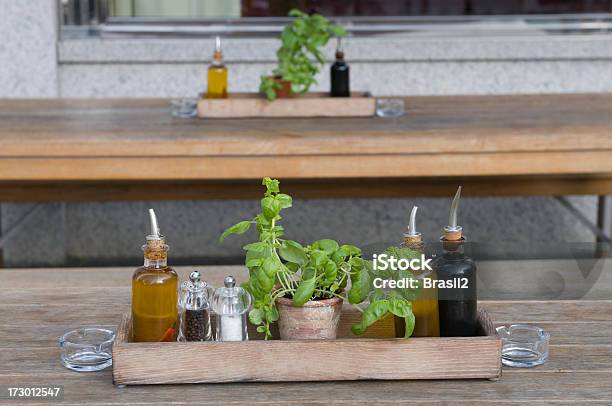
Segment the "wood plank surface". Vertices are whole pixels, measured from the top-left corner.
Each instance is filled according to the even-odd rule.
[[[607,180],[612,172],[612,139],[609,135],[612,124],[612,94],[581,94],[573,95],[413,97],[406,98],[407,114],[400,118],[300,119],[190,120],[171,118],[167,100],[0,100],[0,182],[100,181],[243,180],[271,176],[287,179],[404,178],[511,176],[603,177]]]
[[[119,389],[112,385],[111,370],[88,374],[69,371],[59,364],[57,339],[63,331],[81,325],[100,324],[106,326],[117,326],[122,313],[129,310],[129,283],[132,270],[124,268],[98,269],[56,269],[0,270],[0,341],[3,349],[0,353],[0,384],[62,384],[65,388],[64,404],[136,404],[183,405],[199,404],[268,405],[306,404],[371,405],[429,405],[436,404],[487,405],[612,404],[612,298],[609,267],[605,267],[591,290],[597,293],[596,297],[586,300],[561,300],[551,301],[529,300],[489,300],[480,302],[498,323],[521,322],[536,323],[551,332],[550,358],[544,365],[531,369],[504,368],[502,379],[495,382],[484,380],[412,381],[387,382],[383,381],[299,383],[258,383],[185,385],[150,387],[136,386]],[[500,262],[481,265],[493,272],[545,272],[559,267],[561,263],[553,261],[527,261],[518,265],[515,260],[504,265]],[[244,278],[242,267],[196,267],[203,270],[208,280],[218,284],[229,272]],[[178,271],[183,278],[194,267],[182,267]]]

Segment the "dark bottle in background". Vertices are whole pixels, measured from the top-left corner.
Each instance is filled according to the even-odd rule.
[[[350,97],[349,65],[345,63],[341,39],[338,37],[337,47],[335,56],[336,60],[331,67],[331,97]]]
[[[477,291],[476,266],[473,260],[464,254],[464,245],[465,239],[462,235],[462,227],[457,225],[457,212],[461,190],[459,186],[451,207],[449,225],[444,228],[444,234],[441,239],[443,248],[442,254],[432,264],[437,274],[438,280],[443,281],[446,286],[454,286],[449,288],[438,289],[440,336],[445,337],[475,336],[477,332]]]

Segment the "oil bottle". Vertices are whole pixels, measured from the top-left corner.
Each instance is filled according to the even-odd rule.
[[[436,287],[428,288],[424,288],[422,282],[426,277],[432,280],[436,280],[436,274],[434,270],[421,270],[419,271],[412,271],[417,280],[421,281],[421,286],[418,292],[418,297],[412,302],[412,310],[415,317],[415,326],[412,335],[414,337],[440,337],[438,301]],[[414,206],[411,211],[409,223],[407,232],[403,236],[403,246],[424,255],[425,249],[421,233],[416,230],[416,216],[418,207]],[[399,338],[404,336],[405,324],[396,319],[396,334]]]
[[[224,63],[220,37],[217,36],[215,42],[215,49],[212,62],[208,68],[207,81],[208,85],[207,90],[207,98],[227,98],[228,76],[228,70]]]
[[[477,289],[476,266],[473,260],[465,255],[464,250],[465,239],[462,234],[462,227],[457,224],[457,215],[462,186],[459,186],[451,205],[448,225],[444,229],[441,239],[443,252],[432,264],[440,282],[438,286],[440,335],[444,337],[473,336],[477,334]]]
[[[335,61],[331,67],[331,97],[350,97],[349,65],[345,61],[341,38],[338,38],[337,47],[335,55]]]
[[[178,316],[178,277],[176,272],[171,268],[167,266],[167,254],[169,247],[165,243],[165,238],[160,232],[158,225],[157,218],[153,209],[149,209],[151,233],[146,237],[146,244],[142,246],[144,253],[144,266],[135,270],[132,279],[132,326],[133,342],[153,342],[176,341],[176,336]]]

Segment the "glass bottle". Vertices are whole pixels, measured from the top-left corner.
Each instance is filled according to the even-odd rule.
[[[444,227],[444,234],[441,239],[443,252],[432,264],[437,273],[438,278],[444,285],[445,289],[438,289],[439,305],[440,335],[445,337],[474,336],[477,331],[477,289],[476,266],[473,260],[464,254],[464,245],[465,239],[462,235],[462,227],[457,224],[457,214],[461,191],[461,187],[459,187],[453,200],[451,207],[448,226]]]
[[[146,243],[142,248],[144,252],[144,266],[137,269],[134,273],[132,279],[132,326],[133,342],[152,342],[175,341],[178,317],[177,305],[178,297],[178,277],[175,271],[167,265],[167,257],[168,247],[165,243],[165,237],[160,233],[154,209],[149,209],[151,232],[146,238]]]
[[[210,315],[209,308],[209,296],[210,288],[208,284],[202,280],[199,272],[195,271],[190,274],[189,281],[186,281],[181,284],[179,304],[180,322],[178,341],[209,341],[211,337]]]
[[[208,68],[207,81],[207,98],[227,98],[228,78],[228,71],[223,60],[223,55],[221,47],[221,39],[217,35],[215,43],[215,49],[212,62]]]
[[[350,97],[349,65],[344,61],[344,54],[342,46],[341,38],[338,38],[335,56],[335,61],[331,67],[331,97]]]
[[[423,281],[426,277],[435,281],[437,277],[435,270],[421,270],[419,271],[412,271],[415,275],[416,279],[420,281],[420,287],[417,298],[413,301],[412,306],[413,313],[415,317],[415,326],[412,335],[414,337],[440,337],[439,315],[437,289],[433,288],[423,288]],[[411,212],[408,230],[403,236],[404,238],[403,246],[404,246],[424,256],[425,254],[425,249],[421,233],[416,230],[416,215],[418,207],[414,206]],[[397,331],[399,336],[404,336],[403,331]],[[401,328],[405,328],[404,323],[400,323]]]
[[[224,287],[217,288],[214,293],[211,301],[213,310],[216,314],[216,341],[241,341],[248,340],[247,325],[246,314],[250,307],[252,299],[249,293],[241,287],[236,287],[236,282],[234,276],[227,276],[224,281]]]

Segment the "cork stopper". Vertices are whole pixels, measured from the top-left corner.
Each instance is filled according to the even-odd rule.
[[[462,227],[457,224],[457,215],[458,209],[462,188],[463,187],[459,186],[455,195],[452,202],[450,210],[449,219],[448,225],[444,229],[444,234],[442,239],[448,241],[459,241],[463,239],[462,234]]]
[[[423,249],[422,234],[416,230],[416,214],[419,206],[413,206],[411,212],[407,231],[403,235],[404,240],[404,244],[408,247],[412,249],[419,250]]]
[[[168,247],[165,243],[165,237],[161,234],[156,215],[153,209],[149,209],[150,234],[146,236],[146,243],[143,248],[145,258],[153,261],[157,261],[167,259],[167,255]]]

